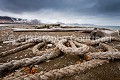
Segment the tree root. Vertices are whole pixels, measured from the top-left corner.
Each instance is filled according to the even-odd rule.
[[[9,70],[13,70],[20,67],[32,65],[40,63],[40,62],[54,58],[60,55],[61,53],[59,49],[57,49],[57,50],[48,54],[49,53],[45,53],[41,56],[37,56],[32,58],[27,58],[19,60],[15,60],[7,63],[2,63],[4,64],[0,65],[0,76],[4,71]]]
[[[48,72],[41,74],[42,73],[37,73],[31,76],[20,76],[22,77],[7,79],[10,80],[23,80],[21,79],[30,80],[52,80],[52,79],[56,80],[61,78],[65,76],[69,76],[74,75],[74,74],[83,72],[88,69],[96,67],[100,65],[104,65],[102,64],[109,62],[105,60],[99,60],[95,59],[95,60],[88,61],[80,64],[71,65],[63,68],[51,70]]]

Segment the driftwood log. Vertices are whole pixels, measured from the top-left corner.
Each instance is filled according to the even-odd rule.
[[[26,44],[16,48],[3,52],[0,53],[0,57],[3,57],[8,55],[13,54],[20,51],[24,50],[36,44],[37,43],[28,43],[30,44]]]
[[[74,42],[71,40],[68,41],[67,39],[63,39],[59,41],[57,45],[57,46],[62,52],[71,54],[80,55],[85,53],[89,50],[89,46],[88,46],[84,44],[79,43],[74,41]],[[67,41],[69,42],[71,47],[68,47],[64,45]]]
[[[80,64],[71,65],[63,68],[51,70],[48,72],[41,74],[42,73],[37,73],[31,76],[22,76],[17,78],[13,77],[9,79],[5,79],[8,80],[23,80],[21,79],[26,80],[53,80],[51,79],[57,80],[65,76],[70,76],[75,74],[78,73],[84,72],[84,71],[89,69],[92,68],[102,65],[105,63],[108,63],[108,61],[104,60],[98,60],[94,59],[96,60],[92,60],[90,61],[84,62]]]
[[[35,28],[36,29],[48,28],[55,27],[60,27],[60,24],[44,24],[40,25],[36,25]]]
[[[7,63],[2,63],[4,64],[0,65],[0,76],[4,71],[8,70],[12,70],[16,69],[20,67],[26,66],[33,65],[40,63],[40,62],[54,58],[60,55],[61,53],[59,49],[56,49],[56,51],[52,52],[48,54],[49,53],[45,53],[41,56],[37,56],[32,58],[26,58],[19,60],[14,60]]]
[[[11,29],[15,32],[38,32],[36,31],[41,32],[60,32],[73,31],[84,31],[91,32],[95,29],[93,28],[58,28],[44,29],[24,29],[16,28]]]

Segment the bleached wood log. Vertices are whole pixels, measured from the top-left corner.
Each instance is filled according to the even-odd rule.
[[[37,32],[35,31],[44,32],[60,32],[73,31],[93,31],[95,29],[93,28],[58,28],[44,29],[24,29],[16,28],[11,29],[15,32]]]

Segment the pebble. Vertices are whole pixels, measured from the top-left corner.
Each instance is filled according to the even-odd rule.
[[[54,45],[51,44],[48,44],[47,47],[50,48]]]
[[[24,55],[27,56],[27,54]]]
[[[48,60],[45,62],[50,62],[52,60]]]
[[[18,56],[14,57],[17,58],[17,57]]]
[[[22,58],[22,56],[19,57]]]
[[[33,65],[37,68],[40,66],[37,65]]]
[[[0,46],[1,49],[3,47],[1,46]]]

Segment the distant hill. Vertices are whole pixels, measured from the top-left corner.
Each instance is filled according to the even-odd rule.
[[[27,22],[27,19],[16,18],[7,16],[0,16],[0,22],[1,24],[8,23],[23,23]]]

